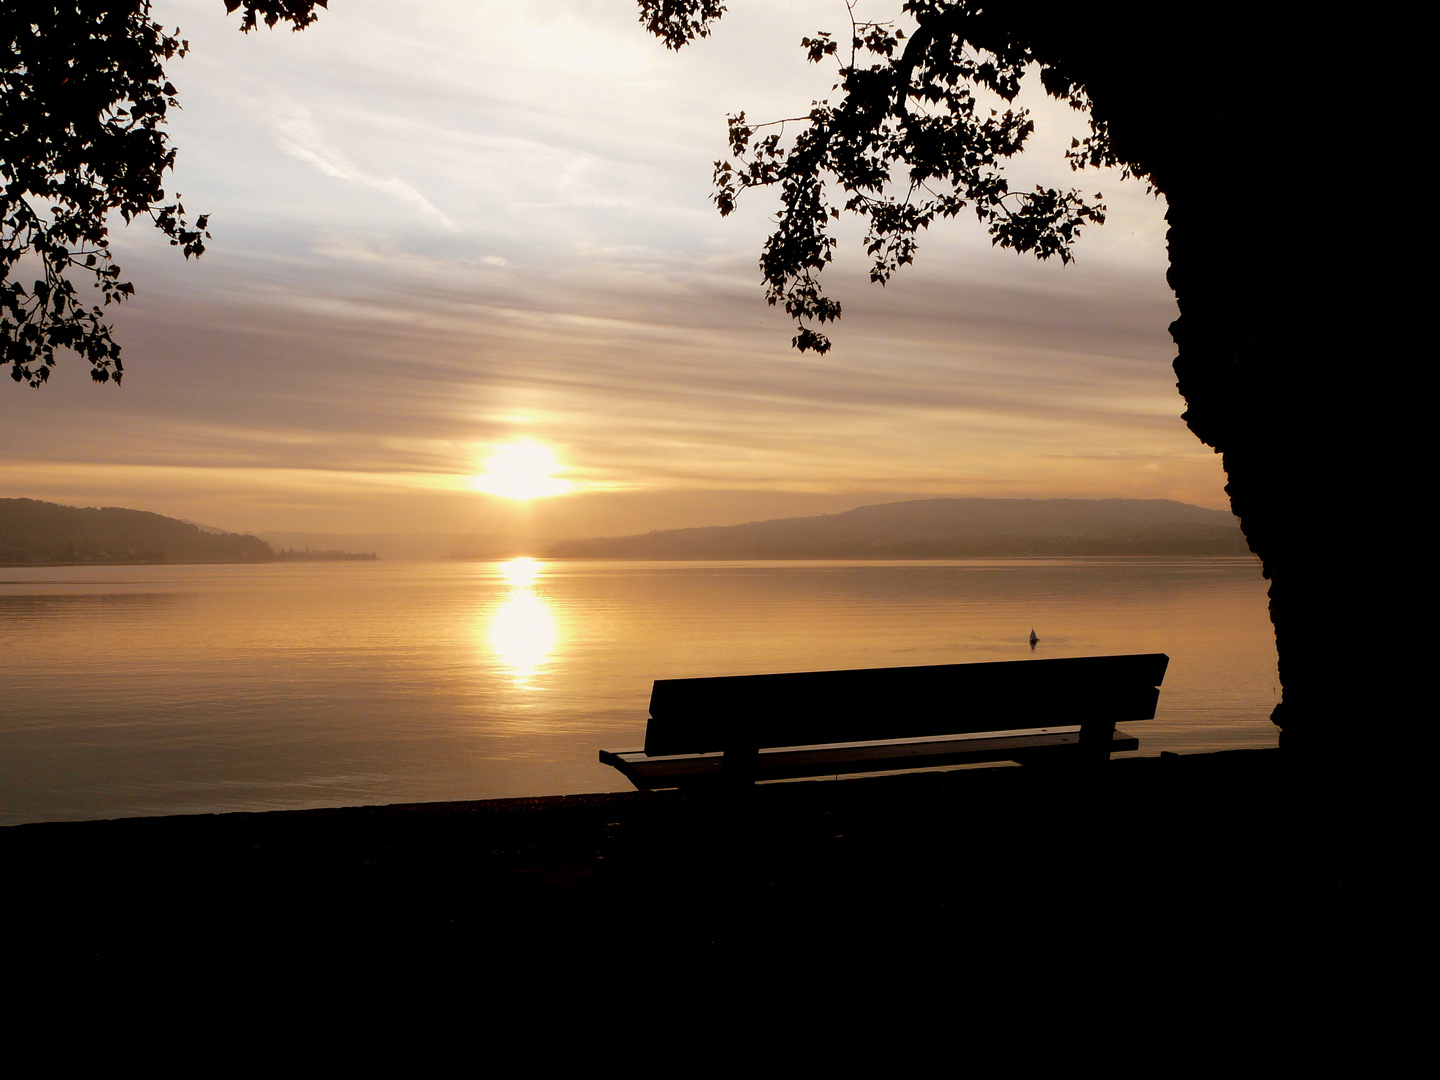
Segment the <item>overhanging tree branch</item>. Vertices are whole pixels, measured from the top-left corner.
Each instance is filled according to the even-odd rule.
[[[108,221],[115,212],[127,223],[144,216],[187,258],[204,254],[209,218],[203,214],[190,223],[179,194],[167,196],[163,179],[176,160],[165,129],[167,110],[179,107],[175,87],[166,77],[165,64],[187,53],[188,43],[150,18],[150,0],[55,0],[0,7],[0,271],[0,360],[15,381],[39,387],[49,379],[59,349],[70,349],[87,360],[95,382],[121,382],[124,365],[104,309],[136,291],[113,260]],[[241,10],[241,31],[288,21],[297,31],[315,21],[314,9],[329,0],[224,0],[227,11]],[[100,304],[86,304],[75,283],[88,279],[100,292]]]
[[[813,326],[840,318],[841,306],[824,295],[817,275],[833,257],[836,241],[830,230],[841,211],[827,202],[825,191],[831,184],[844,193],[843,209],[866,220],[865,248],[872,260],[870,279],[882,285],[915,256],[918,232],[969,207],[998,246],[1068,262],[1084,225],[1104,223],[1102,196],[1038,186],[1032,191],[1012,191],[1003,173],[1003,161],[1022,151],[1034,127],[1024,109],[981,110],[977,91],[989,91],[1005,102],[1014,100],[1033,54],[1024,45],[1003,39],[982,50],[969,46],[965,31],[980,9],[971,3],[916,0],[903,6],[919,24],[909,39],[886,23],[857,22],[851,13],[850,61],[839,66],[839,104],[814,101],[800,133],[786,144],[782,130],[755,140],[756,133],[773,124],[749,125],[743,112],[729,119],[730,160],[715,162],[715,201],[722,215],[730,213],[744,189],[777,186],[781,197],[775,228],[763,247],[760,263],[767,302],[783,307],[797,322],[796,349],[826,352],[829,338]],[[837,56],[840,42],[824,31],[800,41],[810,63]],[[1099,128],[1088,143],[1071,154],[1072,167],[1106,160],[1108,144]],[[1075,82],[1050,77],[1045,89],[1075,104],[1083,104],[1083,91]],[[681,0],[674,0],[663,36],[671,49],[684,23]],[[688,8],[694,26],[711,18],[695,0]]]

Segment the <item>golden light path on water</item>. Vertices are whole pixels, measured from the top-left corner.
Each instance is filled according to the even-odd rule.
[[[557,635],[556,620],[546,603],[535,591],[535,584],[542,571],[542,565],[529,557],[520,557],[504,563],[500,570],[512,590],[491,616],[489,626],[489,644],[494,655],[509,672],[517,685],[526,684],[543,665],[554,648]]]

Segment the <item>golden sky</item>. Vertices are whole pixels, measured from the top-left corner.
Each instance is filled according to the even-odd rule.
[[[309,31],[239,34],[218,0],[162,0],[154,16],[191,40],[192,54],[171,69],[184,108],[170,123],[179,155],[173,182],[192,214],[211,213],[213,240],[203,259],[186,265],[151,229],[120,229],[115,252],[139,292],[116,317],[127,369],[123,387],[91,385],[85,364],[69,357],[46,388],[0,390],[0,456],[9,479],[2,493],[83,505],[127,505],[243,531],[609,534],[840,510],[868,502],[947,495],[1171,498],[1225,507],[1220,462],[1183,427],[1166,326],[1176,315],[1165,272],[1163,201],[1112,174],[1069,174],[1062,151],[1084,122],[1041,96],[1029,96],[1038,131],[1012,176],[1104,191],[1111,220],[1086,234],[1071,267],[995,250],[973,219],[955,219],[923,236],[918,261],[883,289],[869,284],[858,229],[846,226],[827,287],[846,307],[828,356],[792,352],[788,319],[764,303],[756,263],[774,201],[753,191],[727,220],[709,202],[712,163],[725,152],[725,113],[744,109],[751,120],[800,114],[834,82],[832,69],[805,64],[799,37],[846,22],[841,0],[735,1],[714,37],[676,55],[642,32],[632,3],[337,0]],[[554,494],[522,504],[487,491],[487,462],[498,454],[547,474]]]

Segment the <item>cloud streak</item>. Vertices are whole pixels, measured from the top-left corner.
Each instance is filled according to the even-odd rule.
[[[281,99],[271,105],[275,115],[276,143],[284,152],[313,167],[324,175],[348,184],[385,193],[400,203],[418,211],[451,231],[457,231],[456,224],[410,184],[394,176],[382,177],[363,170],[327,138],[311,112],[300,103]]]

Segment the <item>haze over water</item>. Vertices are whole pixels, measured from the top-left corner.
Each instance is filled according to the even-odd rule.
[[[1172,658],[1155,721],[1130,726],[1144,753],[1274,745],[1275,655],[1263,582],[1252,559],[967,560],[938,563],[695,563],[583,562],[368,563],[7,569],[0,573],[0,646],[6,650],[0,726],[0,823],[29,821],[543,795],[629,789],[622,777],[596,762],[597,750],[639,746],[654,678],[1164,651]],[[1032,626],[1041,640],[1032,654],[1027,639]]]

